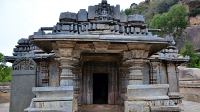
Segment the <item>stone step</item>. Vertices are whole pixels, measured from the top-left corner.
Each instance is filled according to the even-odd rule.
[[[83,110],[80,112],[121,112],[118,110]]]
[[[177,106],[162,106],[158,107],[151,107],[151,111],[156,112],[167,112],[171,111],[176,112],[181,112],[181,108]]]
[[[107,111],[107,110],[111,111],[111,110],[115,111],[119,109],[119,106],[118,105],[114,105],[102,104],[94,104],[90,105],[82,105],[81,109],[82,107],[82,110],[87,111],[91,111],[96,110],[94,111],[99,110],[103,110]]]

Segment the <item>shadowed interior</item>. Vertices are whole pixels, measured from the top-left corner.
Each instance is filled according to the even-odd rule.
[[[97,73],[93,74],[93,104],[108,104],[108,74],[104,73]]]

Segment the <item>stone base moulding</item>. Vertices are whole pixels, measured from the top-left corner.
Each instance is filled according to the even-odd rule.
[[[77,111],[77,102],[74,98],[73,86],[63,86],[61,87],[33,87],[32,90],[33,92],[36,96],[36,98],[33,98],[29,108],[28,108],[23,111],[32,112],[67,112],[72,112]]]
[[[169,97],[167,95],[168,90],[169,86],[168,84],[157,84],[153,85],[128,85],[127,88],[127,100],[130,101],[139,101],[156,100],[165,99],[169,99]]]

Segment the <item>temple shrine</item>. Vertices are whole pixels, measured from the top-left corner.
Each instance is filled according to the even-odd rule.
[[[177,48],[173,46],[174,42],[173,37],[167,36],[164,38],[159,37],[150,32],[160,31],[157,29],[149,29],[142,15],[135,14],[130,16],[120,12],[120,5],[113,6],[108,4],[106,0],[102,0],[98,5],[90,6],[86,9],[80,9],[77,13],[61,12],[58,23],[52,27],[42,27],[36,32],[28,38],[23,38],[18,41],[18,45],[14,49],[13,56],[6,56],[5,59],[9,62],[13,63],[12,68],[11,97],[10,108],[10,112],[20,112],[24,111],[29,112],[87,112],[112,110],[114,112],[160,112],[165,111],[172,112],[179,112],[182,110],[176,105],[181,103],[181,96],[179,92],[179,73],[177,68],[180,64],[189,60],[188,56],[183,57],[178,54]]]

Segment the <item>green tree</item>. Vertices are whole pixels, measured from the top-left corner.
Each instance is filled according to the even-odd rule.
[[[10,82],[11,80],[11,67],[10,67],[6,65],[6,61],[4,60],[4,56],[1,52],[0,55],[0,82]]]
[[[153,18],[150,24],[150,28],[157,28],[161,29],[161,32],[159,33],[158,34],[162,36],[165,34],[169,35],[174,36],[175,40],[175,42],[178,42],[179,37],[181,37],[182,33],[187,26],[188,24],[185,18],[186,18],[186,10],[185,6],[181,5],[176,5],[172,7],[169,12],[160,14],[158,14],[155,16]]]
[[[190,56],[190,60],[189,61],[185,63],[187,67],[192,68],[200,68],[200,60],[198,56],[195,52],[195,50],[194,45],[190,43],[186,40],[185,43],[185,49],[181,50],[180,53],[181,55],[185,56],[187,56],[185,55]]]

